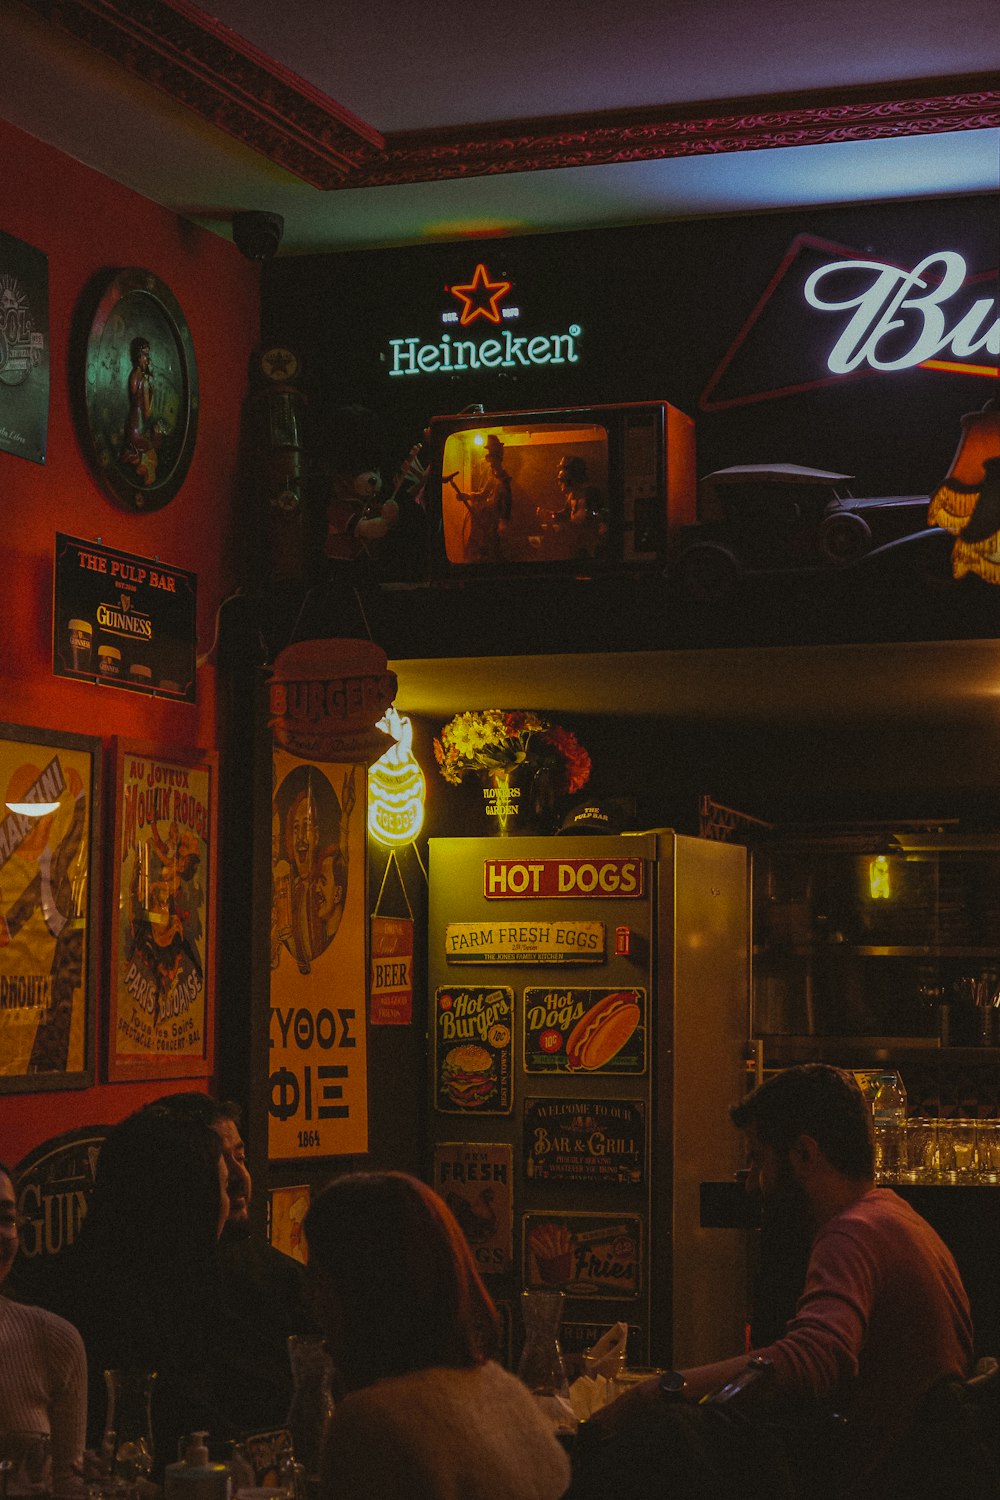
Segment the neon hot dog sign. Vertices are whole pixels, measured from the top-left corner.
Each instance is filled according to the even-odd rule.
[[[848,374],[865,364],[878,371],[896,371],[937,362],[947,351],[955,361],[967,361],[977,354],[1000,356],[1000,326],[995,301],[985,297],[956,312],[952,302],[966,281],[966,262],[958,252],[943,250],[927,255],[911,272],[866,259],[846,259],[830,262],[810,274],[803,292],[809,305],[823,312],[854,312],[827,358],[828,368],[836,375]],[[850,282],[850,294],[837,295],[837,278],[843,283],[845,272]],[[871,272],[862,289],[857,291],[857,274]],[[996,371],[969,367],[969,373],[991,374]],[[886,342],[891,334],[892,356],[887,358]]]

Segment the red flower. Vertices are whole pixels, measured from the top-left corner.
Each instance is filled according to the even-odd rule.
[[[567,794],[573,794],[581,790],[586,784],[589,778],[592,764],[588,752],[581,746],[573,733],[558,725],[552,725],[542,737],[555,750],[563,762]]]

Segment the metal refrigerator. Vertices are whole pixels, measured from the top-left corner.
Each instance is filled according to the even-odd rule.
[[[748,882],[746,850],[661,830],[637,835],[436,839],[430,842],[428,960],[428,1176],[456,1213],[503,1318],[513,1361],[520,1341],[519,1300],[525,1287],[564,1291],[563,1347],[581,1350],[618,1319],[629,1324],[628,1362],[681,1366],[736,1354],[742,1349],[747,1308],[745,1231],[700,1227],[699,1184],[731,1176],[741,1164],[741,1143],[727,1110],[747,1089],[748,985]]]

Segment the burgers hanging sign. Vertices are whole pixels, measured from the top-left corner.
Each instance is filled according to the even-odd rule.
[[[513,990],[507,987],[438,988],[435,997],[435,1108],[442,1113],[509,1114],[512,1108]]]

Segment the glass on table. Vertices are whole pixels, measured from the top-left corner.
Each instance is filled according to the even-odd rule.
[[[975,1181],[983,1185],[993,1185],[1000,1184],[1000,1120],[995,1119],[978,1120]]]
[[[660,1367],[624,1366],[614,1374],[609,1383],[608,1400],[613,1400],[620,1396],[625,1394],[644,1382],[662,1376],[666,1371]]]

